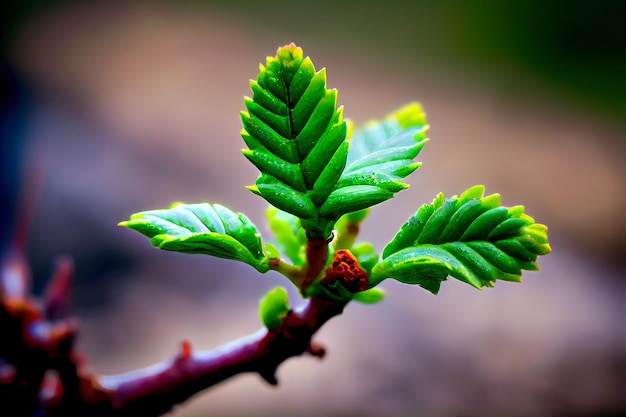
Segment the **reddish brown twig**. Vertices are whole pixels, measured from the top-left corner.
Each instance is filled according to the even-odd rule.
[[[311,343],[311,337],[326,321],[342,312],[344,305],[312,298],[302,311],[289,313],[281,327],[272,331],[262,330],[255,334],[235,341],[213,350],[196,352],[191,352],[186,344],[175,358],[148,368],[122,375],[101,377],[100,382],[102,387],[110,392],[113,409],[124,410],[124,415],[134,415],[140,411],[142,416],[159,415],[198,392],[240,373],[255,372],[272,385],[278,384],[275,373],[278,366],[288,358],[308,352],[322,358],[324,350],[321,346]]]
[[[11,411],[13,417],[51,417],[80,416],[103,417],[160,416],[193,395],[237,374],[248,372],[257,373],[270,384],[278,384],[275,374],[279,365],[287,359],[305,353],[322,358],[326,352],[322,346],[310,340],[323,324],[333,317],[342,313],[346,303],[310,298],[302,310],[289,312],[280,327],[271,331],[266,329],[213,350],[194,352],[188,342],[183,342],[180,353],[170,360],[139,370],[116,376],[96,376],[85,372],[81,356],[75,351],[74,344],[77,332],[76,322],[69,316],[70,290],[73,266],[69,258],[62,258],[57,264],[52,278],[41,300],[32,296],[30,270],[24,254],[27,231],[34,205],[34,195],[22,209],[12,244],[6,253],[0,255],[0,408]],[[328,256],[328,240],[310,241],[307,250],[308,267],[301,289],[305,290],[322,272]],[[335,280],[338,271],[335,267],[329,269]]]
[[[256,372],[270,384],[277,384],[275,373],[278,366],[287,359],[307,352],[320,358],[325,354],[322,346],[311,342],[312,335],[327,321],[342,312],[345,304],[312,298],[301,311],[290,311],[280,328],[271,331],[265,330],[213,350],[193,352],[189,344],[184,341],[180,353],[172,359],[144,369],[116,376],[93,376],[85,373],[79,356],[74,349],[76,326],[67,316],[71,265],[66,261],[59,263],[43,302],[35,299],[28,293],[30,279],[28,265],[18,252],[5,257],[0,277],[0,389],[0,401],[6,409],[16,410],[15,416],[57,416],[80,415],[116,417],[121,416],[159,416],[193,395],[239,373]]]
[[[300,289],[303,294],[305,294],[306,290],[315,280],[323,270],[328,257],[328,247],[329,241],[325,239],[309,239],[307,242],[306,252],[307,266],[304,277],[300,284]]]

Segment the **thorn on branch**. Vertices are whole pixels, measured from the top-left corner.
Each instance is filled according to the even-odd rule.
[[[278,381],[275,375],[276,368],[275,368],[271,370],[261,370],[259,371],[259,375],[269,384],[273,386],[274,386],[278,385]]]
[[[181,353],[180,358],[183,359],[187,359],[191,358],[192,354],[192,350],[191,345],[189,341],[186,340],[182,342],[181,347]]]
[[[323,345],[320,344],[312,341],[307,348],[307,352],[311,355],[320,359],[324,358],[326,354],[326,350]]]

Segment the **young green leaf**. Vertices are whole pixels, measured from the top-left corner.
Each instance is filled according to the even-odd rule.
[[[275,287],[266,294],[261,301],[259,307],[259,314],[262,322],[268,330],[273,330],[281,326],[290,309],[288,302],[288,292],[282,287]]]
[[[309,58],[303,56],[302,49],[292,44],[279,48],[274,57],[267,57],[266,64],[261,67],[256,81],[251,81],[252,98],[245,98],[246,112],[242,112],[243,131],[242,136],[249,149],[241,152],[262,172],[255,185],[248,188],[279,209],[309,221],[303,224],[310,238],[317,239],[326,239],[332,228],[332,221],[320,217],[320,209],[327,199],[344,169],[349,145],[345,144],[346,130],[342,109],[337,107],[337,91],[326,89],[326,73],[324,69],[317,71]]]
[[[393,194],[408,187],[402,180],[421,165],[413,161],[427,140],[424,133],[428,130],[422,108],[415,102],[388,116],[384,121],[372,123],[355,132],[349,144],[346,140],[348,128],[343,120],[343,108],[337,108],[337,91],[326,89],[326,73],[324,69],[317,71],[309,57],[305,58],[301,49],[292,44],[277,49],[275,57],[267,57],[266,64],[261,65],[257,80],[250,83],[253,97],[244,99],[247,111],[241,113],[243,126],[242,136],[249,149],[241,151],[261,172],[255,186],[248,187],[251,191],[267,200],[272,205],[301,219],[309,239],[327,239],[336,221],[344,214],[367,208],[391,198]]]
[[[422,165],[413,161],[428,140],[425,135],[428,128],[423,110],[419,104],[411,103],[388,116],[385,120],[378,122],[371,122],[361,129],[356,130],[350,140],[350,145],[345,168],[334,189],[322,209],[323,214],[335,218],[345,213],[369,207],[391,198],[393,194],[408,187],[402,180]]]
[[[369,208],[345,214],[339,218],[339,219],[335,224],[335,231],[336,235],[333,244],[336,249],[351,249],[355,241],[360,229],[360,224],[367,216],[370,210]]]
[[[353,294],[353,300],[364,304],[374,304],[379,302],[383,300],[385,293],[383,290],[376,288],[372,288],[365,291]]]
[[[305,249],[306,247],[306,236],[303,228],[300,226],[298,218],[288,213],[281,211],[274,207],[270,207],[267,211],[267,216],[270,228],[276,238],[276,243],[280,250],[292,261],[295,266],[300,266],[304,264],[306,257]]]
[[[371,274],[373,268],[379,260],[379,256],[375,249],[373,245],[369,243],[359,243],[352,248],[351,251],[357,259],[360,266],[365,271],[369,274]]]
[[[500,207],[500,199],[498,194],[483,197],[484,186],[474,186],[459,196],[454,196],[446,200],[440,193],[431,204],[423,205],[402,227],[383,252],[383,261],[374,266],[370,279],[370,287],[388,277],[410,284],[416,284],[436,294],[442,281],[450,275],[477,288],[491,287],[496,280],[520,282],[522,270],[537,270],[536,257],[551,252],[548,242],[546,226],[534,223],[534,219],[524,213],[522,206]]]
[[[134,214],[127,220],[118,224],[135,230],[150,238],[152,245],[160,249],[185,253],[200,253],[227,259],[243,261],[263,273],[268,271],[268,260],[263,253],[261,239],[254,224],[243,213],[236,213],[218,204],[189,204],[175,203],[168,209],[146,211]]]

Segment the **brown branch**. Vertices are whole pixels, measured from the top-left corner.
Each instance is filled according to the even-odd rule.
[[[238,374],[249,372],[257,373],[272,386],[278,383],[275,374],[279,365],[289,358],[306,352],[321,359],[325,354],[325,348],[310,340],[320,327],[333,317],[341,314],[347,302],[336,302],[311,297],[302,310],[289,312],[280,327],[271,331],[266,329],[213,350],[194,352],[188,342],[183,342],[180,353],[170,360],[139,370],[116,376],[98,376],[85,373],[82,359],[74,347],[77,330],[76,322],[69,315],[69,301],[73,264],[66,257],[59,261],[42,299],[35,299],[30,292],[31,280],[29,266],[24,255],[26,234],[32,211],[23,209],[16,229],[12,247],[0,257],[0,402],[3,410],[11,410],[13,417],[61,417],[79,415],[98,417],[160,416],[197,393]],[[323,271],[328,255],[328,240],[309,240],[307,247],[308,267],[300,284],[303,293]],[[333,279],[339,279],[337,267],[333,263]],[[342,267],[349,265],[344,262],[336,264]],[[29,198],[28,206],[35,205]]]
[[[113,409],[123,411],[122,415],[132,415],[140,412],[143,416],[160,415],[198,392],[240,373],[255,372],[272,385],[277,384],[275,373],[278,366],[287,359],[308,352],[315,356],[322,357],[325,351],[320,345],[310,343],[312,336],[326,321],[342,312],[345,305],[312,298],[302,311],[289,313],[280,328],[271,331],[263,330],[213,350],[197,352],[191,352],[188,344],[184,344],[181,352],[173,359],[144,369],[121,375],[101,377],[99,381],[103,389],[110,392]]]
[[[116,376],[98,376],[85,374],[80,357],[74,349],[76,330],[75,322],[67,317],[71,264],[66,260],[59,263],[43,302],[34,299],[28,292],[30,280],[28,266],[23,257],[14,252],[5,258],[4,266],[0,272],[0,335],[0,401],[6,409],[16,410],[15,417],[86,415],[97,417],[158,416],[197,393],[238,374],[249,372],[257,373],[270,384],[277,384],[275,373],[279,365],[287,359],[307,352],[320,358],[326,353],[323,347],[311,341],[312,336],[331,318],[342,313],[345,304],[314,298],[310,299],[301,311],[289,311],[281,327],[270,331],[266,329],[213,350],[193,352],[188,342],[183,342],[180,353],[172,359],[143,369]]]
[[[307,267],[304,278],[300,284],[300,289],[302,294],[305,294],[306,289],[310,286],[323,270],[328,257],[328,248],[329,240],[325,239],[308,239],[307,244],[306,251]]]

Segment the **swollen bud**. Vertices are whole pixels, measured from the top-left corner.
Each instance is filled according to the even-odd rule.
[[[272,330],[276,329],[282,325],[285,318],[290,310],[288,302],[288,295],[286,290],[282,287],[276,287],[268,292],[263,298],[260,303],[259,310],[259,314],[262,322],[268,330]]]

